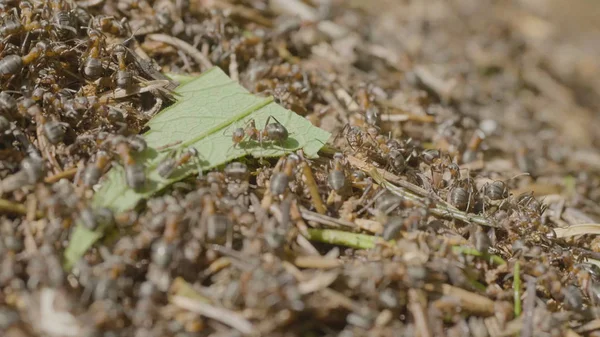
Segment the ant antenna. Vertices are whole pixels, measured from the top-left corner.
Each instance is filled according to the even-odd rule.
[[[142,28],[141,26],[134,31],[130,33],[132,34],[120,44],[126,45],[125,46],[129,44],[130,41],[134,39],[136,33],[140,31]],[[130,29],[128,22],[127,24],[128,28]]]

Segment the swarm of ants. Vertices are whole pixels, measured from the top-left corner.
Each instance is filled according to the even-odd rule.
[[[530,136],[501,126],[496,113],[475,111],[483,106],[509,110],[518,96],[532,106],[549,94],[539,82],[521,83],[532,59],[545,57],[525,40],[469,23],[501,46],[487,50],[475,42],[466,48],[436,46],[449,33],[406,8],[399,13],[374,13],[358,6],[294,0],[278,8],[279,1],[59,0],[0,0],[0,335],[5,336],[343,336],[596,336],[600,282],[598,241],[592,237],[563,238],[559,226],[596,222],[599,185],[595,172],[583,169],[573,180],[570,193],[542,192],[565,171],[556,168],[565,157],[532,143]],[[176,85],[163,72],[200,73],[212,66],[220,67],[255,95],[272,95],[277,103],[335,134],[315,158],[307,158],[301,150],[274,159],[248,157],[176,182],[131,210],[119,213],[92,204],[92,197],[112,166],[124,166],[125,183],[135,191],[145,187],[149,168],[135,158],[148,147],[142,135],[145,123],[173,101]],[[252,119],[231,132],[231,147],[278,146],[294,133],[271,115],[262,126]],[[434,71],[412,64],[420,57],[435,63],[455,56],[465,52],[481,69],[448,65],[450,76],[462,76],[465,95],[456,94]],[[77,225],[106,234],[72,266],[66,268],[63,256]],[[388,28],[379,19],[387,15],[408,15],[402,34],[425,40],[403,44],[404,51],[384,47],[380,40]],[[195,147],[171,152],[155,169],[163,180],[174,176],[185,165],[198,165],[202,159]],[[488,8],[444,3],[439,9],[450,22],[460,13]],[[509,67],[485,58],[499,48],[523,57]],[[516,28],[494,17],[489,10],[502,33]],[[498,152],[511,153],[510,158],[490,164]],[[547,138],[552,131],[545,128],[536,135]],[[538,119],[533,115],[524,117],[533,126]]]

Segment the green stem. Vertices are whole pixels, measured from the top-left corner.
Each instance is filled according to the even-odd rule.
[[[502,265],[506,264],[506,261],[501,257],[497,255],[492,255],[480,252],[474,248],[463,246],[453,246],[452,249],[453,253],[458,254],[462,254],[475,256],[480,257],[489,258],[489,261],[497,265]]]
[[[521,288],[520,269],[520,265],[518,261],[514,264],[513,278],[514,300],[514,312],[517,317],[521,314],[522,309],[521,308],[521,299],[520,301],[521,293]]]
[[[483,284],[477,281],[478,280],[469,279],[469,282],[473,288],[479,291],[484,292],[487,290],[487,287]]]

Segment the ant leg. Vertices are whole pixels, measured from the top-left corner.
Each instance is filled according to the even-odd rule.
[[[26,50],[28,45],[30,36],[30,32],[28,31],[27,31],[25,36],[21,45],[21,54],[23,55],[27,54]],[[12,8],[15,9],[16,11],[16,8]]]
[[[349,128],[350,124],[349,123],[345,124],[345,125],[340,132],[339,131],[335,137],[334,137],[333,141],[334,145],[335,143],[340,136]]]
[[[194,149],[195,152],[194,157],[194,162],[196,166],[198,173],[197,179],[202,179],[203,175],[202,163],[201,162],[201,157],[200,153],[196,150]]]
[[[352,144],[352,143],[349,139],[347,135],[345,136],[347,137],[345,137],[347,141],[348,144],[353,151],[357,151],[356,150]]]
[[[265,128],[267,124],[268,126],[268,122],[269,122],[271,118],[277,122],[279,124],[283,125],[282,123],[277,120],[274,116],[270,115],[269,116],[266,121],[265,126]]]
[[[254,119],[255,118],[252,118],[248,120],[243,124],[244,126],[245,127],[246,127],[250,125],[252,128],[256,128],[256,123]]]
[[[472,197],[473,196],[472,192],[469,192],[468,199],[467,207],[465,212],[468,213],[469,213],[471,207]]]
[[[373,145],[377,144],[377,142],[375,138],[368,132],[365,132],[365,133],[371,140]]]
[[[272,117],[273,116],[269,115],[265,122],[265,125],[263,129],[267,127],[266,126],[270,123],[269,122]]]
[[[177,141],[175,142],[169,143],[162,146],[157,147],[154,149],[160,152],[161,152],[170,148],[183,142],[181,141]]]

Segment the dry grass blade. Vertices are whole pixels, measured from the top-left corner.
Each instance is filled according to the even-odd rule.
[[[491,337],[505,337],[514,336],[519,333],[522,327],[523,323],[523,317],[519,317],[507,323],[501,325],[497,317],[492,317],[485,318],[485,324]]]
[[[315,292],[320,290],[325,289],[331,285],[337,279],[339,275],[339,271],[332,271],[328,272],[322,272],[318,274],[314,277],[309,280],[301,282],[298,286],[298,290],[299,290],[301,294],[307,294]]]
[[[298,256],[294,261],[294,263],[297,267],[302,268],[325,269],[335,268],[340,266],[343,264],[337,259],[319,256]]]
[[[589,235],[591,234],[596,235],[600,234],[600,224],[578,224],[567,227],[561,228],[553,228],[557,238],[563,238],[584,235]]]
[[[359,249],[370,249],[375,247],[379,243],[385,243],[385,241],[380,237],[362,234],[353,233],[339,230],[317,229],[308,229],[306,235],[308,240],[316,241],[329,244],[338,245]]]
[[[420,290],[414,289],[410,289],[408,293],[409,297],[409,302],[408,308],[413,317],[419,336],[424,337],[430,337],[432,336],[427,319],[427,315],[423,303],[426,303],[425,294]]]
[[[70,178],[74,177],[78,170],[77,166],[72,168],[68,169],[67,169],[61,172],[51,176],[45,178],[43,182],[48,183],[50,184],[58,181],[64,178]]]
[[[565,334],[565,337],[580,337],[580,335],[574,331],[570,329],[568,329]]]
[[[536,293],[535,287],[536,285],[536,279],[532,278],[527,281],[527,294],[524,301],[523,306],[523,313],[524,317],[520,337],[529,337],[533,336],[533,326],[535,305]]]
[[[210,68],[213,66],[211,61],[203,54],[198,50],[188,43],[178,38],[163,34],[151,34],[146,37],[152,40],[168,44],[173,46],[181,50],[190,56],[197,63],[202,66],[205,70]]]
[[[301,208],[300,210],[302,218],[306,221],[312,221],[322,225],[337,228],[342,228],[344,227],[350,229],[357,229],[357,227],[354,223],[340,219],[335,218],[325,215],[314,212]]]
[[[435,121],[435,119],[431,116],[423,116],[412,114],[390,114],[386,115],[382,115],[381,118],[382,121],[391,122],[398,122],[413,121],[427,123],[431,123]]]
[[[495,311],[494,308],[494,301],[484,296],[453,286],[446,284],[442,284],[442,294],[454,297],[459,300],[462,310],[476,314],[487,316],[493,315]]]
[[[252,323],[240,315],[224,308],[218,308],[212,305],[181,296],[173,296],[170,300],[171,303],[179,307],[218,321],[233,328],[234,328],[244,334],[248,335],[254,333],[254,327]]]
[[[600,330],[600,319],[595,319],[583,325],[577,329],[577,332],[580,333],[584,333],[593,331],[598,330]]]
[[[384,170],[372,168],[368,173],[379,184],[394,194],[418,204],[423,207],[426,205],[426,198],[433,198],[436,203],[434,208],[430,208],[430,212],[435,215],[442,218],[451,218],[469,223],[473,223],[489,227],[499,227],[497,225],[480,216],[461,211],[444,201],[438,197],[426,192],[422,188],[398,178],[396,179],[402,186],[395,186],[385,177],[394,176]],[[370,165],[366,164],[360,166],[368,168]]]
[[[326,208],[322,200],[310,166],[304,160],[301,164],[303,174],[310,193],[312,202],[315,208],[319,214],[326,214]]]
[[[352,156],[347,156],[347,160],[349,164],[367,173],[371,173],[373,169],[384,179],[399,186],[419,195],[423,197],[430,195],[430,193],[424,189],[420,187],[410,183],[395,175],[387,171],[382,169],[376,168],[372,165],[356,157]]]

